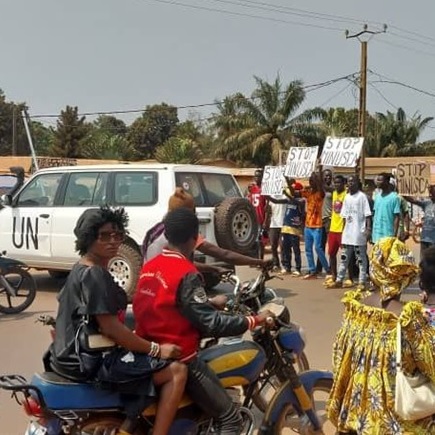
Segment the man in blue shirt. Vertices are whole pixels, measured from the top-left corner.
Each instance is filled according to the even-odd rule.
[[[376,179],[376,184],[380,191],[376,196],[374,200],[374,214],[372,232],[372,242],[376,243],[381,239],[387,237],[397,237],[399,228],[400,216],[401,211],[400,204],[400,199],[393,186],[390,182],[391,175],[386,173],[380,173]]]
[[[407,196],[404,197],[407,201],[420,207],[423,209],[424,213],[422,229],[421,238],[421,255],[424,250],[431,246],[435,245],[435,185],[430,185],[428,189],[429,193],[429,199],[424,199],[422,200]]]

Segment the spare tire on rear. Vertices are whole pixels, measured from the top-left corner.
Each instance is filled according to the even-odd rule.
[[[215,207],[215,237],[218,244],[221,248],[227,249],[247,255],[253,255],[256,250],[256,246],[258,235],[258,226],[255,209],[247,199],[243,198],[227,198]]]

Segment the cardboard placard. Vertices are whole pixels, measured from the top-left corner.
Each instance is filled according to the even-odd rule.
[[[345,138],[337,138],[328,136],[325,141],[321,157],[321,162],[322,166],[347,167],[356,167],[360,155],[364,140],[364,138],[360,137],[353,138],[349,137]]]
[[[281,195],[283,190],[285,186],[284,172],[285,166],[265,166],[264,168],[261,189],[261,195]]]
[[[285,176],[293,178],[309,178],[316,168],[316,163],[318,152],[318,146],[313,147],[291,147],[288,153],[287,160],[285,168]]]
[[[423,162],[419,162],[415,163],[399,163],[396,168],[396,175],[397,189],[399,194],[410,196],[421,197],[428,196],[428,189],[431,179],[431,169],[430,164]]]

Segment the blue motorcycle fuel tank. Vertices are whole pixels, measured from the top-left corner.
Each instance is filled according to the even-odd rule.
[[[200,352],[199,357],[206,362],[217,375],[224,387],[229,387],[241,385],[247,385],[255,381],[258,377],[263,369],[266,362],[266,355],[261,346],[254,342],[245,340],[238,338],[234,338]]]
[[[285,350],[293,352],[296,354],[301,354],[305,347],[305,342],[303,337],[303,333],[301,329],[298,325],[294,324],[289,324],[292,326],[289,328],[281,328],[278,335],[278,339],[279,343]]]

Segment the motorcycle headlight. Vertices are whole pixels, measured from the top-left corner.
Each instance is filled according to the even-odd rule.
[[[307,343],[307,337],[305,332],[303,328],[299,325],[297,325],[299,333],[306,347]]]

